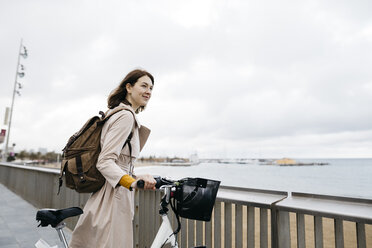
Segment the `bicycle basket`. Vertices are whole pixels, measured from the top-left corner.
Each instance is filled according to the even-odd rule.
[[[176,201],[177,205],[176,210],[178,215],[184,218],[205,221],[210,221],[212,212],[220,182],[213,180],[201,178],[186,178],[181,180],[180,179],[181,184],[176,195]]]

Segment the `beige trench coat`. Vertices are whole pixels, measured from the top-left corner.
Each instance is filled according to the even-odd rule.
[[[70,248],[94,247],[101,248],[133,248],[133,237],[132,222],[134,214],[134,192],[118,185],[122,175],[130,173],[130,164],[129,149],[127,145],[122,149],[124,143],[133,129],[133,135],[131,140],[132,152],[132,162],[137,158],[149,134],[149,130],[143,126],[141,127],[132,108],[121,103],[120,106],[125,106],[129,111],[123,110],[110,117],[103,127],[101,137],[101,152],[98,159],[97,167],[106,179],[104,186],[98,191],[92,194],[88,200],[84,208],[84,212],[80,217],[74,230],[69,244]]]

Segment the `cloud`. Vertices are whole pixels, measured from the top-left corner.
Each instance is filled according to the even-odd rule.
[[[106,108],[106,99],[110,92],[130,70],[139,67],[149,70],[155,77],[154,93],[148,107],[140,116],[141,122],[151,127],[152,134],[143,154],[188,154],[197,152],[205,156],[283,156],[287,154],[306,157],[319,156],[370,156],[370,143],[361,137],[370,135],[372,121],[370,114],[372,88],[371,57],[372,23],[368,10],[371,4],[367,1],[306,1],[302,2],[265,0],[260,2],[248,1],[142,1],[113,1],[75,2],[18,1],[4,4],[0,12],[0,35],[7,38],[0,40],[1,57],[0,62],[0,116],[11,102],[19,40],[22,36],[29,51],[29,59],[20,61],[26,66],[26,77],[22,79],[22,96],[16,99],[11,139],[20,148],[47,147],[52,150],[59,150],[64,143],[89,117]]]

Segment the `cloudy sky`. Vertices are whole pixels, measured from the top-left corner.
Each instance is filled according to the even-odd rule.
[[[195,152],[201,157],[293,157],[297,158],[346,157],[372,157],[372,2],[368,0],[325,0],[284,1],[268,0],[257,1],[245,0],[195,0],[181,1],[169,0],[49,1],[10,1],[0,0],[0,124],[3,129],[5,107],[11,104],[18,52],[21,38],[29,53],[29,58],[20,60],[26,69],[26,76],[18,81],[23,85],[20,97],[16,96],[10,140],[19,149],[37,149],[41,147],[60,152],[70,135],[77,131],[88,118],[106,109],[106,98],[129,71],[139,67],[150,71],[155,77],[153,96],[146,110],[138,116],[142,124],[152,128],[152,133],[142,155],[188,156]]]

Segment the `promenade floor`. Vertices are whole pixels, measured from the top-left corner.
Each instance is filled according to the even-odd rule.
[[[47,242],[51,246],[59,245],[57,247],[63,247],[63,246],[59,239],[57,232],[49,226],[47,227],[37,227],[39,223],[35,220],[36,216],[37,208],[36,208],[1,184],[0,185],[0,248],[30,248],[35,247],[35,243],[41,238]],[[64,228],[65,237],[69,240],[71,237],[71,231],[66,228]]]

